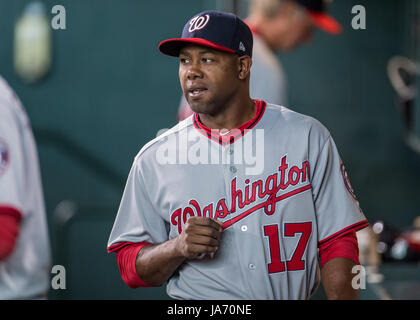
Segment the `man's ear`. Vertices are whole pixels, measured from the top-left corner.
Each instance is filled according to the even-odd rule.
[[[251,67],[252,65],[252,61],[251,57],[247,56],[242,56],[238,58],[238,69],[239,73],[238,76],[240,80],[244,80],[249,76]]]

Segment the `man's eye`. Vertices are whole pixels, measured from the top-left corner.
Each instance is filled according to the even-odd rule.
[[[213,59],[209,58],[202,58],[202,61],[208,63],[213,61]]]
[[[189,61],[189,59],[185,58],[181,58],[180,61],[182,64],[188,63]]]

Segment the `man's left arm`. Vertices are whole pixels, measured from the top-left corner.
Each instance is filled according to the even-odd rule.
[[[352,288],[352,279],[354,275],[352,272],[353,267],[357,264],[348,258],[337,257],[330,260],[322,267],[321,274],[322,284],[328,300],[354,300],[359,298],[359,289]]]
[[[319,256],[321,261],[321,278],[328,299],[358,299],[359,291],[352,288],[352,268],[359,263],[358,257],[359,253],[356,232],[369,225],[359,205],[333,139],[329,136],[319,151],[315,152],[316,160],[312,162],[311,183],[313,190],[313,196],[316,209]]]
[[[328,299],[332,300],[343,299],[350,300],[359,298],[359,290],[352,287],[352,280],[354,276],[353,271],[354,266],[359,265],[359,251],[356,233],[353,231],[341,236],[327,244],[319,248],[319,253],[321,265],[321,278],[324,289]]]

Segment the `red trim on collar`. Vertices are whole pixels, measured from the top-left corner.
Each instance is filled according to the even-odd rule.
[[[235,129],[235,133],[233,134],[220,135],[217,130],[213,130],[203,125],[200,121],[197,113],[194,113],[193,120],[194,127],[202,134],[212,140],[217,142],[222,145],[227,145],[233,143],[240,138],[257,124],[262,117],[264,113],[266,106],[265,101],[253,99],[256,104],[256,112],[253,118],[249,120]]]

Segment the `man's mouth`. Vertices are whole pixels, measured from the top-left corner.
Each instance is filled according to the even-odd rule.
[[[192,88],[188,90],[188,93],[189,97],[194,98],[199,98],[204,95],[207,90],[207,88],[200,87],[198,88]]]

